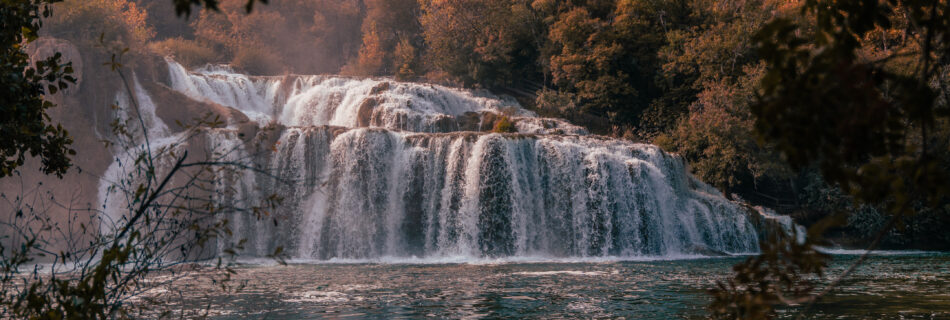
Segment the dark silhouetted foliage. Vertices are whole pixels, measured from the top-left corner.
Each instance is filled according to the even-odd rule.
[[[55,94],[75,80],[69,75],[73,72],[71,64],[60,62],[61,55],[57,54],[31,65],[30,58],[23,50],[23,46],[37,38],[37,34],[42,24],[41,18],[49,17],[51,4],[59,1],[49,0],[19,0],[17,1],[5,1],[0,10],[0,20],[3,24],[0,33],[0,88],[4,88],[0,97],[0,158],[0,177],[9,176],[30,157],[39,157],[42,163],[41,170],[46,173],[62,176],[72,164],[68,157],[76,152],[69,148],[72,140],[62,126],[51,124],[46,110],[55,105],[45,100],[43,96]]]
[[[838,186],[859,205],[876,207],[888,214],[887,218],[870,224],[877,234],[868,247],[873,250],[893,228],[906,230],[911,217],[924,213],[938,225],[947,225],[950,187],[950,137],[948,133],[947,66],[950,56],[950,4],[944,1],[856,0],[852,1],[806,0],[799,18],[779,17],[764,25],[754,37],[759,52],[767,67],[760,84],[760,94],[751,105],[756,131],[763,140],[774,145],[795,169],[816,167],[827,181]],[[712,306],[717,315],[726,318],[760,319],[773,317],[776,305],[807,304],[801,312],[807,312],[808,306],[832,290],[837,283],[864,260],[859,259],[835,281],[821,291],[813,290],[799,274],[820,272],[823,267],[820,257],[812,251],[828,226],[842,223],[842,215],[854,217],[865,210],[854,210],[826,217],[809,229],[809,241],[802,246],[788,240],[774,239],[763,246],[763,256],[736,267],[736,277],[712,292],[717,299]],[[789,296],[774,288],[798,288]]]
[[[175,9],[175,13],[180,16],[189,16],[195,7],[203,7],[210,10],[216,11],[220,10],[220,5],[223,0],[172,0]],[[269,0],[241,0],[244,1],[243,8],[246,13],[251,13],[253,10],[256,3],[258,2],[266,4]]]

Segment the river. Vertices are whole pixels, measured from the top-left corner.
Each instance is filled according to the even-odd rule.
[[[448,263],[437,261],[387,261],[371,263],[330,263],[248,264],[238,267],[232,283],[244,285],[238,292],[226,293],[201,277],[191,276],[176,282],[175,288],[182,292],[182,298],[168,302],[168,307],[189,310],[207,310],[212,319],[473,318],[597,318],[656,319],[703,318],[711,297],[705,292],[730,274],[731,267],[743,257],[676,260],[636,261],[586,260],[565,261],[519,260]],[[812,307],[805,319],[950,319],[950,254],[886,252],[872,257],[830,295]],[[857,255],[835,255],[825,278],[819,281],[820,289],[857,259]],[[800,308],[780,309],[780,318],[796,318]]]

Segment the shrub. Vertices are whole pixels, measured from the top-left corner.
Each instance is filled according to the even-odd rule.
[[[259,46],[252,46],[248,45],[237,48],[234,57],[231,62],[231,65],[245,71],[250,74],[259,75],[274,75],[284,72],[285,66],[280,62],[280,58],[277,54]]]
[[[491,132],[500,133],[513,133],[517,132],[517,129],[507,116],[503,116],[498,122],[496,122]]]
[[[218,57],[214,49],[194,40],[188,40],[180,38],[171,38],[162,41],[150,43],[149,48],[154,52],[163,55],[172,56],[178,62],[188,67],[194,67],[204,65],[210,63],[220,63],[226,61],[217,61]]]

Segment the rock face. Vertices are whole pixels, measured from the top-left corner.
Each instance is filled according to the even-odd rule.
[[[15,175],[0,179],[0,192],[6,200],[0,202],[0,221],[9,222],[13,213],[27,206],[33,206],[37,211],[27,213],[52,217],[53,221],[65,224],[71,216],[76,224],[83,223],[91,225],[90,221],[95,218],[95,213],[79,210],[82,208],[87,209],[96,205],[97,188],[101,174],[111,161],[110,152],[106,152],[99,138],[99,131],[93,113],[82,105],[83,93],[93,91],[88,83],[97,81],[88,76],[87,68],[90,64],[77,47],[68,41],[50,38],[40,38],[29,44],[26,49],[33,63],[53,55],[57,52],[62,53],[62,62],[71,61],[77,81],[66,89],[45,98],[58,106],[47,110],[54,123],[61,123],[74,140],[72,147],[79,155],[72,157],[73,166],[62,179],[44,174],[40,171],[40,160],[36,158],[27,158],[25,165],[20,167]],[[19,240],[19,236],[6,225],[0,228],[0,239],[8,249],[11,241]],[[114,89],[110,89],[110,94],[114,96]],[[53,243],[54,248],[61,244]],[[104,105],[103,109],[108,109],[108,105]]]
[[[64,225],[70,218],[76,224],[97,225],[102,208],[99,197],[101,187],[107,172],[121,153],[107,146],[103,141],[116,141],[112,126],[116,117],[133,115],[132,110],[114,107],[128,102],[131,95],[140,105],[162,106],[153,109],[154,123],[163,123],[148,130],[173,134],[184,129],[176,124],[194,124],[194,118],[219,119],[222,127],[231,125],[249,136],[257,135],[258,127],[256,123],[248,127],[249,118],[235,109],[192,99],[168,87],[168,69],[165,60],[159,57],[130,53],[126,55],[124,73],[128,79],[127,87],[117,73],[101,63],[110,59],[102,52],[81,48],[66,40],[51,38],[39,38],[26,48],[34,62],[59,52],[63,60],[71,62],[77,82],[56,94],[45,97],[57,105],[48,110],[52,122],[62,124],[74,141],[72,147],[78,154],[71,159],[73,166],[62,179],[39,172],[39,159],[30,159],[20,168],[17,176],[0,179],[0,193],[11,199],[30,199],[43,213],[52,217],[54,221]],[[0,201],[0,220],[7,221],[8,215],[16,211],[17,202]],[[0,236],[12,236],[11,230],[0,227]],[[141,130],[133,125],[132,130]]]
[[[62,57],[61,61],[67,62],[71,62],[74,70],[72,76],[77,79],[75,83],[65,90],[64,94],[75,94],[79,92],[83,81],[83,71],[84,63],[79,49],[69,41],[46,37],[42,37],[27,45],[26,52],[30,55],[31,64],[35,65],[35,62],[46,59],[53,56],[58,52]]]
[[[380,102],[374,97],[368,97],[360,104],[357,116],[357,125],[361,127],[368,127],[373,123],[373,119],[374,109]]]
[[[195,124],[196,119],[205,122],[210,122],[215,119],[219,119],[220,123],[206,124],[213,127],[224,127],[230,124],[246,124],[251,122],[250,118],[243,113],[236,109],[209,102],[194,100],[183,94],[170,88],[163,84],[151,82],[153,83],[143,83],[143,87],[153,100],[160,104],[161,108],[156,108],[156,113],[165,123],[172,124],[178,123],[185,124]]]

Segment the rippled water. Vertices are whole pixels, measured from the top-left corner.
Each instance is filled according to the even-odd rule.
[[[718,258],[689,260],[655,261],[503,262],[442,264],[436,263],[395,264],[391,263],[258,265],[240,267],[234,281],[247,285],[238,293],[222,294],[210,282],[191,280],[177,282],[184,295],[170,306],[188,309],[208,308],[212,319],[417,318],[499,318],[516,317],[539,318],[612,318],[647,319],[702,318],[710,297],[704,292],[718,280],[728,276],[732,266],[743,258]],[[806,319],[858,319],[899,318],[950,319],[950,255],[946,254],[875,255],[829,297],[817,304]],[[835,276],[845,269],[858,256],[838,254],[827,274]],[[792,318],[798,314],[798,309],[781,310],[782,318]]]

